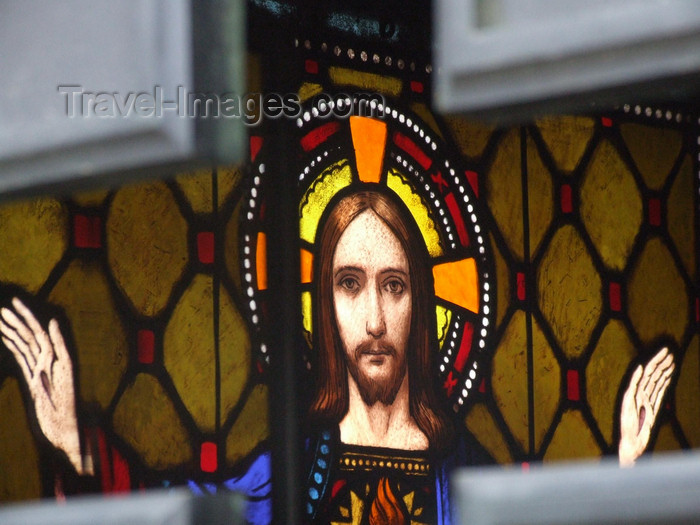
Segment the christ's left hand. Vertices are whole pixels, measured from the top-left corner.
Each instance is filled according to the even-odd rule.
[[[640,365],[636,368],[623,397],[620,416],[620,429],[619,460],[621,466],[631,466],[646,448],[667,388],[670,383],[675,366],[673,356],[665,346],[644,366]]]

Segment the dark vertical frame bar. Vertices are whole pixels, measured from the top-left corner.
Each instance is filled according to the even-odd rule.
[[[212,275],[213,319],[214,346],[215,360],[215,430],[218,437],[221,429],[221,363],[220,340],[220,286],[221,282],[220,271],[223,271],[224,264],[221,256],[223,252],[217,247],[224,244],[218,228],[219,219],[218,174],[216,167],[211,172],[212,188],[212,230],[214,233],[214,270]],[[223,449],[220,443],[217,443],[220,453]]]
[[[270,373],[270,411],[272,466],[273,522],[294,525],[301,522],[301,458],[302,444],[299,421],[301,413],[298,400],[301,361],[298,357],[301,321],[299,283],[298,215],[295,202],[296,188],[292,168],[294,164],[294,123],[284,118],[265,120],[265,148],[268,153],[265,159],[265,189],[268,205],[268,284],[270,312],[268,317],[274,324],[267,327],[266,334],[271,352]],[[263,67],[263,86],[266,94],[275,93],[283,95],[296,92],[299,84],[299,72],[289,24],[276,22],[257,28],[264,31],[267,44],[261,56]]]
[[[700,104],[696,103],[690,109],[690,117],[692,121],[690,134],[691,133],[693,137],[693,145],[691,149],[692,159],[694,199],[694,216],[693,214],[694,228],[695,269],[694,290],[694,304],[691,310],[695,327],[694,333],[700,332],[700,323],[698,322],[697,303],[700,299]],[[686,351],[690,352],[690,346]],[[697,380],[700,381],[700,373]]]
[[[523,247],[525,272],[526,294],[525,312],[526,316],[527,364],[528,404],[528,458],[532,459],[536,456],[535,445],[535,411],[534,388],[534,356],[532,328],[533,295],[535,292],[534,279],[532,275],[530,247],[529,212],[529,197],[527,151],[527,129],[521,126],[520,131],[521,177],[523,216]]]

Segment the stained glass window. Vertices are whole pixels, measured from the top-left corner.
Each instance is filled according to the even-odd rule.
[[[276,300],[291,300],[298,310],[300,403],[305,411],[315,403],[316,381],[326,373],[320,341],[324,330],[344,343],[319,312],[323,285],[353,291],[364,282],[351,272],[341,280],[321,280],[323,261],[334,260],[322,240],[339,206],[360,206],[354,213],[367,219],[368,246],[383,248],[341,268],[357,267],[392,250],[407,267],[393,265],[378,290],[393,300],[424,294],[410,320],[425,327],[428,352],[420,373],[457,438],[451,441],[406,423],[406,446],[367,443],[347,432],[342,413],[304,426],[302,511],[322,521],[352,522],[391,507],[418,522],[439,522],[444,516],[447,463],[527,463],[617,453],[622,396],[638,364],[646,364],[662,344],[669,344],[676,366],[650,438],[650,451],[700,446],[697,237],[698,139],[690,109],[628,105],[610,112],[550,117],[507,128],[455,116],[441,117],[430,112],[431,67],[424,20],[403,14],[390,24],[381,16],[353,17],[342,11],[319,14],[322,31],[310,31],[305,13],[285,4],[251,3],[261,21],[303,19],[285,34],[302,110],[297,118],[281,123],[291,162],[280,169],[270,127],[251,128],[247,164],[174,174],[168,179],[89,194],[9,204],[0,208],[2,306],[28,327],[32,323],[11,300],[18,296],[36,316],[42,341],[56,341],[50,320],[57,319],[72,364],[81,456],[76,463],[48,443],[27,388],[20,348],[0,351],[0,471],[0,498],[8,500],[96,491],[116,491],[187,484],[197,493],[240,488],[250,493],[254,518],[269,522],[271,424],[283,408],[271,405],[270,367],[278,350],[271,345]],[[273,261],[279,229],[271,199],[282,176],[294,180],[292,221],[298,225],[294,256],[299,258],[298,293],[290,299],[275,288]],[[272,62],[262,30],[252,37],[250,62],[258,73]],[[379,370],[395,356],[379,345],[366,348],[366,359]],[[265,71],[250,84],[262,91],[273,72]],[[406,365],[412,383],[420,383],[416,365]],[[331,318],[342,316],[332,301],[324,305]],[[367,206],[385,210],[373,224]],[[356,218],[337,231],[336,246]],[[401,279],[421,264],[420,278]],[[96,475],[76,476],[75,464]],[[383,231],[382,243],[368,234]]]

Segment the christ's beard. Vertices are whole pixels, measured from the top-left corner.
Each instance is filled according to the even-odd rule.
[[[370,341],[355,348],[354,359],[346,358],[348,369],[358,388],[363,401],[370,407],[378,401],[387,406],[393,404],[406,374],[405,352],[400,358],[394,346],[383,344],[377,345]],[[392,360],[394,365],[390,367],[389,376],[378,379],[370,378],[358,365],[364,353],[369,351],[373,348],[389,354],[388,359]]]

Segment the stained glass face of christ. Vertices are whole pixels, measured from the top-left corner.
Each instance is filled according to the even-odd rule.
[[[333,293],[334,310],[337,329],[354,386],[359,387],[354,395],[360,395],[365,403],[372,405],[378,401],[387,405],[393,402],[399,390],[406,382],[406,353],[411,323],[411,281],[407,256],[399,240],[388,227],[373,211],[365,210],[353,219],[339,239],[332,259]]]
[[[316,366],[314,311],[315,273],[319,255],[319,234],[334,206],[345,196],[368,190],[386,194],[398,202],[420,240],[427,257],[431,283],[429,311],[420,314],[432,317],[430,324],[433,328],[433,381],[437,381],[452,410],[457,413],[463,411],[470,393],[479,388],[482,366],[486,361],[495,299],[492,264],[477,205],[475,191],[459,161],[447,157],[447,149],[430,128],[414,115],[389,106],[382,106],[383,118],[353,117],[340,121],[316,118],[312,107],[298,122],[303,167],[298,174],[298,186],[303,328],[308,346],[302,355],[309,368]],[[244,236],[243,250],[249,260],[243,278],[247,284],[251,307],[250,314],[255,323],[263,324],[265,290],[260,285],[261,258],[265,253],[266,227],[260,216],[262,199],[255,181],[252,195],[244,214],[250,222]],[[262,337],[259,343],[261,363],[265,361],[267,348]],[[264,158],[261,154],[257,161],[258,172],[264,173]]]

